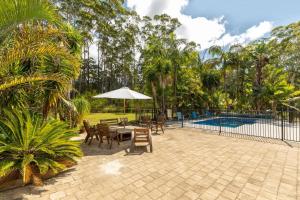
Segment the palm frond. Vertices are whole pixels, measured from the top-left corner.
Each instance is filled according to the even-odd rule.
[[[2,0],[0,6],[0,34],[6,33],[23,23],[30,22],[36,20],[46,20],[51,23],[59,23],[59,18],[53,6],[46,0]]]
[[[4,75],[11,71],[15,71],[17,67],[27,60],[31,60],[42,64],[45,61],[50,58],[61,61],[52,67],[47,66],[50,68],[39,68],[39,70],[43,70],[47,72],[51,72],[50,70],[57,65],[61,65],[61,70],[64,70],[65,74],[74,78],[78,77],[80,66],[80,57],[76,54],[72,54],[68,48],[68,42],[63,33],[59,30],[51,26],[44,27],[39,25],[34,27],[29,26],[25,25],[22,29],[16,32],[13,37],[7,39],[2,43],[4,44],[0,50],[0,75]]]
[[[62,75],[61,74],[43,75],[37,74],[39,75],[33,74],[35,75],[27,76],[16,76],[12,78],[9,79],[5,79],[3,83],[1,83],[0,87],[0,91],[3,91],[8,89],[14,87],[22,85],[27,84],[44,81],[55,81],[64,84],[68,85],[68,80]]]
[[[0,177],[4,176],[8,174],[14,170],[15,169],[14,167],[15,165],[15,161],[11,160],[5,160],[5,159],[1,161],[0,164]]]

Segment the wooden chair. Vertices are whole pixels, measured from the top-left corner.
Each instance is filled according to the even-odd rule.
[[[115,130],[110,130],[109,126],[107,125],[109,124],[101,123],[97,125],[97,127],[100,139],[98,147],[99,146],[100,148],[102,141],[103,143],[103,138],[105,137],[108,143],[109,145],[110,143],[110,149],[112,148],[112,144],[114,139],[116,138],[119,146],[120,142],[119,141],[119,136],[117,131]]]
[[[156,130],[156,134],[158,132],[158,128],[160,128],[162,132],[163,133],[164,133],[165,119],[165,115],[159,115],[157,118],[157,120],[153,122],[155,126]]]
[[[147,128],[152,130],[152,122],[150,117],[148,116],[141,116],[140,121],[140,126],[143,127]]]
[[[98,134],[96,128],[91,126],[90,125],[88,121],[84,120],[83,122],[85,130],[87,134],[85,139],[84,141],[86,144],[88,140],[90,137],[90,142],[88,144],[90,145],[92,141],[94,136],[96,136],[96,139],[99,140]]]
[[[110,144],[110,140],[109,127],[108,128],[107,124],[97,124],[97,129],[100,139],[98,147],[99,146],[100,148],[101,144],[102,142],[103,144],[103,140],[104,138],[106,139],[108,144]]]
[[[135,146],[137,146],[136,144],[140,144],[138,146],[150,146],[150,152],[153,152],[152,141],[151,135],[150,134],[150,130],[145,128],[137,128],[139,129],[134,129],[134,136],[132,138],[130,150],[132,153],[134,150]]]

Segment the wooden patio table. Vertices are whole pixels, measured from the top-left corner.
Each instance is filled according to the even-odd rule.
[[[135,128],[141,128],[137,126],[126,126],[125,129],[122,125],[122,127],[118,126],[110,126],[109,128],[111,132],[115,132],[119,135],[120,139],[120,141],[124,141],[125,139],[129,140],[127,139],[131,139],[132,133]],[[130,137],[124,137],[124,135],[130,135]]]

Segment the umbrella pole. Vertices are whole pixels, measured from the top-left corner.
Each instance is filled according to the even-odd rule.
[[[125,109],[126,105],[125,98],[124,100],[124,113],[125,115],[125,111],[126,107]]]

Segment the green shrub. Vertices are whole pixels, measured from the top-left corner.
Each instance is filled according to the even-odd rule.
[[[53,119],[43,122],[40,116],[34,115],[30,115],[28,111],[10,111],[4,110],[4,116],[0,120],[0,178],[15,171],[19,171],[23,178],[23,183],[26,184],[37,179],[41,181],[40,176],[45,174],[50,171],[56,173],[66,168],[67,166],[67,162],[75,163],[77,158],[82,156],[82,152],[80,148],[80,142],[71,140],[71,138],[77,135],[74,130],[68,128],[67,124],[58,120]]]
[[[114,113],[121,110],[121,109],[114,105],[108,105],[102,108],[102,112],[107,113],[112,112],[110,113]]]
[[[108,101],[108,99],[100,99],[92,98],[90,102],[91,104],[91,111],[94,112],[98,112],[102,111],[103,108],[108,104],[109,104]]]
[[[76,108],[77,112],[77,124],[81,123],[85,115],[89,114],[90,112],[91,107],[89,101],[87,100],[83,97],[78,97],[73,100],[73,102]]]

